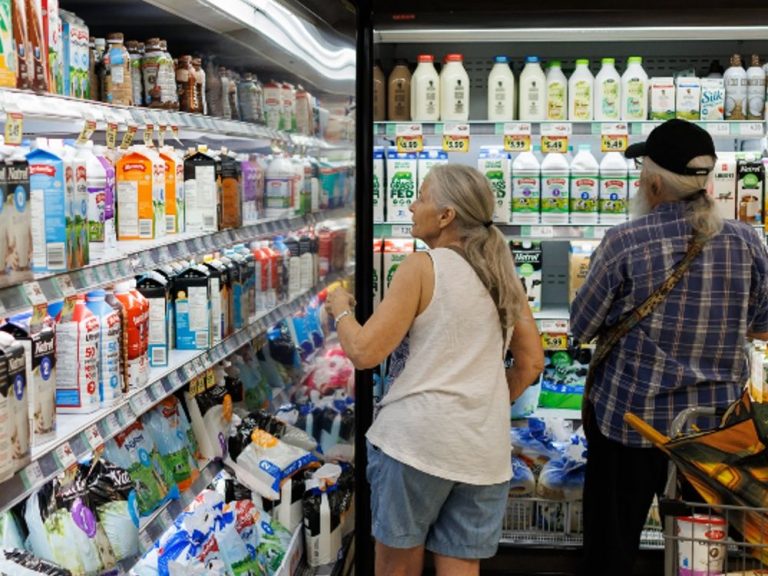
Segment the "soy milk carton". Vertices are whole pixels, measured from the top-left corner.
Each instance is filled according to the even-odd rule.
[[[373,216],[374,222],[380,223],[385,221],[384,215],[385,197],[385,180],[384,157],[384,151],[383,147],[374,147],[373,158],[373,180],[372,185],[373,207]]]
[[[722,78],[702,78],[700,81],[701,85],[700,108],[700,119],[703,121],[722,121],[724,118],[725,94],[724,82]]]
[[[381,279],[383,295],[390,285],[399,265],[407,258],[409,254],[413,253],[415,248],[413,239],[385,239],[383,247],[383,267]]]
[[[99,409],[100,403],[98,386],[99,378],[99,354],[100,326],[98,317],[86,307],[85,296],[81,295],[66,300],[63,308],[57,318],[56,336],[57,366],[56,391],[57,411],[61,413],[90,413]]]
[[[431,168],[437,165],[448,163],[448,153],[439,148],[431,148],[426,148],[418,154],[417,171],[417,196]]]
[[[412,153],[399,153],[389,149],[387,157],[387,207],[386,214],[387,222],[398,223],[411,222],[410,213],[408,209],[411,203],[417,198],[417,155]]]
[[[478,161],[478,170],[489,179],[495,197],[495,204],[493,218],[493,222],[506,224],[510,222],[512,211],[512,198],[511,165],[510,155],[497,148],[482,147]]]
[[[11,440],[14,470],[19,470],[30,463],[30,447],[29,398],[27,376],[27,369],[24,346],[10,334],[3,331],[0,335],[0,355],[5,363],[7,370],[7,377],[10,387],[8,399],[12,425]]]
[[[44,304],[35,308],[34,312],[13,316],[0,329],[10,334],[25,347],[27,392],[29,400],[28,416],[31,439],[31,446],[38,446],[54,438],[56,433],[56,376],[55,335],[51,319],[47,315],[47,306]]]
[[[30,178],[30,207],[32,215],[32,244],[33,248],[32,267],[33,272],[41,273],[66,271],[74,260],[75,247],[74,222],[72,215],[72,206],[74,202],[74,190],[67,186],[65,175],[63,158],[49,151],[39,148],[27,154]]]

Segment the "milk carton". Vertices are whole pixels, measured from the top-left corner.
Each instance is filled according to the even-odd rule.
[[[713,190],[713,197],[720,213],[723,218],[732,219],[736,218],[736,181],[737,165],[735,154],[720,152],[718,156],[715,166],[713,177],[714,181]]]
[[[168,365],[168,356],[170,340],[170,328],[172,312],[172,304],[170,298],[170,289],[168,280],[162,275],[156,272],[151,271],[137,278],[137,290],[148,300],[149,306],[148,337],[148,347],[149,363],[151,367],[163,367]]]
[[[93,290],[86,295],[86,306],[99,320],[100,328],[98,370],[98,383],[99,397],[102,407],[112,406],[122,398],[123,384],[122,379],[123,373],[121,369],[122,337],[121,314],[105,301],[105,290]]]
[[[497,223],[507,224],[511,221],[512,209],[512,198],[511,165],[510,155],[497,148],[482,147],[478,161],[478,170],[489,179],[495,198],[493,221]]]
[[[417,198],[417,155],[410,153],[399,153],[389,149],[387,157],[387,207],[386,214],[387,222],[398,223],[411,223],[410,213],[408,209],[411,203]]]
[[[383,239],[379,238],[373,240],[373,279],[372,284],[374,309],[378,306],[383,296]]]
[[[71,215],[71,210],[74,199],[74,191],[66,185],[63,158],[44,149],[35,149],[27,155],[30,177],[30,202],[32,217],[32,242],[33,250],[32,271],[41,273],[66,271],[70,260],[69,256],[74,254],[74,222]]]
[[[11,396],[13,395],[12,384],[8,377],[8,367],[6,358],[0,354],[0,481],[4,481],[12,476],[14,472],[13,447],[11,439],[14,431],[15,423],[11,406]]]
[[[533,312],[537,312],[541,310],[542,276],[542,267],[543,263],[541,243],[532,241],[518,241],[514,240],[510,244],[517,272],[527,297],[528,304]]]
[[[117,196],[117,240],[148,240],[160,236],[160,231],[156,226],[156,199],[155,164],[152,157],[143,150],[136,149],[121,157],[116,164]],[[160,224],[164,235],[165,229],[164,217]],[[164,166],[163,169],[163,178],[160,184],[164,188]]]
[[[100,326],[98,317],[86,307],[84,295],[66,299],[64,306],[57,319],[56,336],[57,364],[56,393],[57,411],[61,413],[90,413],[99,409],[100,403],[98,384],[99,380],[99,354]]]
[[[737,197],[738,219],[749,224],[763,223],[763,195],[764,169],[761,160],[738,160],[737,165]]]
[[[47,316],[47,305],[36,306],[34,313],[27,313],[11,317],[0,329],[10,334],[24,346],[27,366],[27,392],[29,399],[28,416],[32,447],[38,446],[54,438],[56,433],[56,376],[55,335],[50,317]]]
[[[202,151],[197,151],[196,153],[186,158],[184,162],[184,193],[186,201],[186,223],[187,231],[194,232],[206,232],[218,230],[218,206],[219,202],[216,172],[216,164],[214,158]]]
[[[49,86],[52,93],[60,94],[64,94],[63,75],[63,69],[64,65],[63,58],[62,29],[62,23],[59,13],[59,4],[58,0],[43,0],[42,4],[44,15],[43,22],[46,41],[48,62],[48,67],[50,78]]]
[[[703,78],[700,80],[701,86],[700,109],[700,117],[702,121],[720,121],[724,119],[725,94],[724,82],[722,78]]]
[[[17,283],[32,279],[31,269],[33,250],[31,239],[32,233],[32,212],[30,204],[29,167],[24,155],[15,155],[3,162],[0,159],[0,285]]]
[[[414,241],[411,239],[385,239],[383,247],[384,254],[383,255],[382,286],[384,294],[390,285],[399,265],[406,259],[408,255],[414,252]]]
[[[165,165],[164,177],[165,207],[165,234],[174,234],[183,232],[185,227],[184,210],[184,201],[183,160],[171,147],[164,147],[159,154]]]
[[[652,78],[650,86],[650,120],[667,120],[675,117],[675,87],[674,78],[667,77],[661,78]]]
[[[241,160],[242,184],[242,208],[243,226],[247,226],[258,221],[260,214],[260,201],[263,201],[264,183],[264,171],[254,157],[246,157]]]
[[[374,147],[373,160],[373,181],[372,185],[373,207],[373,216],[374,222],[379,223],[384,222],[385,190],[385,178],[384,155],[384,151],[383,147]]]
[[[540,222],[541,198],[541,175],[539,162],[533,152],[524,152],[517,155],[512,164],[512,222],[516,224],[529,223],[536,223]]]
[[[418,154],[417,173],[417,195],[420,190],[429,172],[433,166],[448,163],[448,154],[440,148],[428,147]]]
[[[0,335],[0,356],[2,356],[7,368],[7,376],[10,387],[10,392],[8,398],[12,424],[11,440],[14,469],[19,470],[30,463],[30,447],[29,398],[27,376],[27,366],[24,346],[10,334],[3,331]]]
[[[693,77],[679,77],[675,80],[676,86],[675,112],[676,118],[692,121],[696,121],[700,119],[701,94],[701,88],[700,79]]]
[[[205,269],[198,266],[191,266],[176,276],[173,285],[173,298],[176,330],[176,340],[175,347],[180,350],[204,350],[209,347],[212,332],[211,311],[210,303],[212,298],[209,273]]]

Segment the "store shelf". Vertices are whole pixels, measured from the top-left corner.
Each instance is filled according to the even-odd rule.
[[[75,415],[57,415],[57,435],[55,439],[33,450],[32,463],[0,486],[0,511],[10,508],[27,497],[41,486],[74,463],[123,430],[154,405],[185,386],[192,379],[257,337],[279,320],[302,310],[314,296],[331,284],[354,273],[353,267],[340,272],[330,274],[314,288],[258,316],[245,328],[229,336],[208,350],[194,351],[171,350],[169,366],[152,369],[148,384],[140,389],[131,391],[114,405],[89,414]]]
[[[161,126],[166,126],[168,131],[165,137],[166,143],[173,140],[172,127],[178,127],[180,140],[219,142],[228,142],[230,148],[237,148],[237,139],[244,141],[252,148],[269,146],[274,141],[284,145],[316,149],[347,149],[352,147],[352,143],[329,143],[324,140],[301,134],[293,134],[270,129],[266,126],[198,114],[112,105],[104,103],[49,94],[37,94],[29,91],[9,89],[0,89],[0,106],[3,110],[0,120],[4,122],[8,111],[19,111],[23,113],[25,134],[58,135],[76,135],[82,129],[86,118],[97,121],[97,131],[105,131],[108,122],[117,123],[119,130],[125,131],[129,125],[135,126],[142,132],[148,123],[154,125],[155,135]]]
[[[570,317],[570,312],[568,307],[548,307],[537,312],[534,312],[534,318],[539,321],[544,320],[568,320]]]
[[[512,238],[521,238],[535,240],[601,240],[607,230],[615,224],[593,225],[565,224],[495,224],[506,236]],[[411,238],[412,223],[374,223],[374,236],[390,238]]]
[[[168,236],[151,242],[118,242],[117,250],[111,250],[115,257],[69,272],[37,275],[29,280],[35,280],[46,300],[51,301],[60,299],[70,294],[73,287],[76,292],[82,292],[134,276],[180,258],[189,258],[205,254],[239,242],[247,242],[259,237],[306,226],[312,226],[324,221],[351,216],[351,208],[338,208],[295,217],[276,219],[265,219],[257,223],[239,228],[206,233],[193,233]],[[7,316],[31,307],[35,288],[29,282],[0,289],[0,316]]]
[[[735,121],[698,121],[694,123],[705,129],[714,137],[728,137],[746,139],[753,139],[765,137],[765,123],[761,121]],[[604,126],[614,126],[618,122],[572,121],[567,122],[529,122],[532,135],[541,135],[543,125],[557,125],[566,127],[566,131],[573,135],[601,135]],[[374,135],[395,138],[397,124],[421,124],[422,132],[424,136],[443,135],[445,124],[441,122],[431,123],[409,122],[375,122],[374,127]],[[505,123],[479,120],[466,122],[470,127],[470,135],[493,135],[503,137],[505,130]],[[628,125],[628,132],[632,135],[646,135],[663,122],[656,120],[623,122]],[[509,122],[519,125],[520,121]]]

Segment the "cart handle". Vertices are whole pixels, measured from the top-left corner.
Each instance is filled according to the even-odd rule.
[[[705,416],[716,417],[721,416],[725,413],[725,409],[713,407],[692,407],[684,410],[677,415],[673,420],[671,424],[670,437],[674,438],[680,434],[689,420],[693,419],[699,416]]]

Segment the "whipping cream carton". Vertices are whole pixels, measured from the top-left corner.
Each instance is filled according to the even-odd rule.
[[[0,354],[5,362],[7,370],[7,377],[10,387],[10,392],[8,397],[12,423],[11,432],[12,455],[15,470],[19,470],[30,463],[30,440],[29,401],[25,347],[10,334],[3,331],[0,335]]]
[[[29,167],[26,159],[22,156],[7,159],[4,163],[0,158],[0,285],[18,283],[32,279],[31,268],[33,247],[31,240],[32,217],[30,204]]]
[[[491,184],[491,188],[495,195],[495,204],[493,218],[493,222],[506,224],[510,222],[512,211],[512,203],[511,162],[509,154],[498,148],[482,147],[478,161],[478,170],[487,177]]]
[[[724,118],[725,94],[724,82],[722,78],[702,78],[700,81],[701,85],[700,104],[700,117],[702,121],[722,121]]]
[[[700,116],[701,96],[701,88],[700,79],[693,77],[678,77],[676,80],[676,92],[675,109],[676,118],[691,121],[699,120]]]
[[[411,203],[417,198],[417,155],[412,153],[398,153],[394,150],[389,150],[387,157],[387,195],[386,214],[387,222],[398,223],[411,223],[411,217],[408,209]]]
[[[763,222],[763,195],[764,169],[761,160],[737,160],[737,211],[738,219],[751,224],[758,224]]]
[[[675,118],[675,85],[674,78],[667,77],[655,78],[651,79],[650,94],[650,120],[667,120]]]

